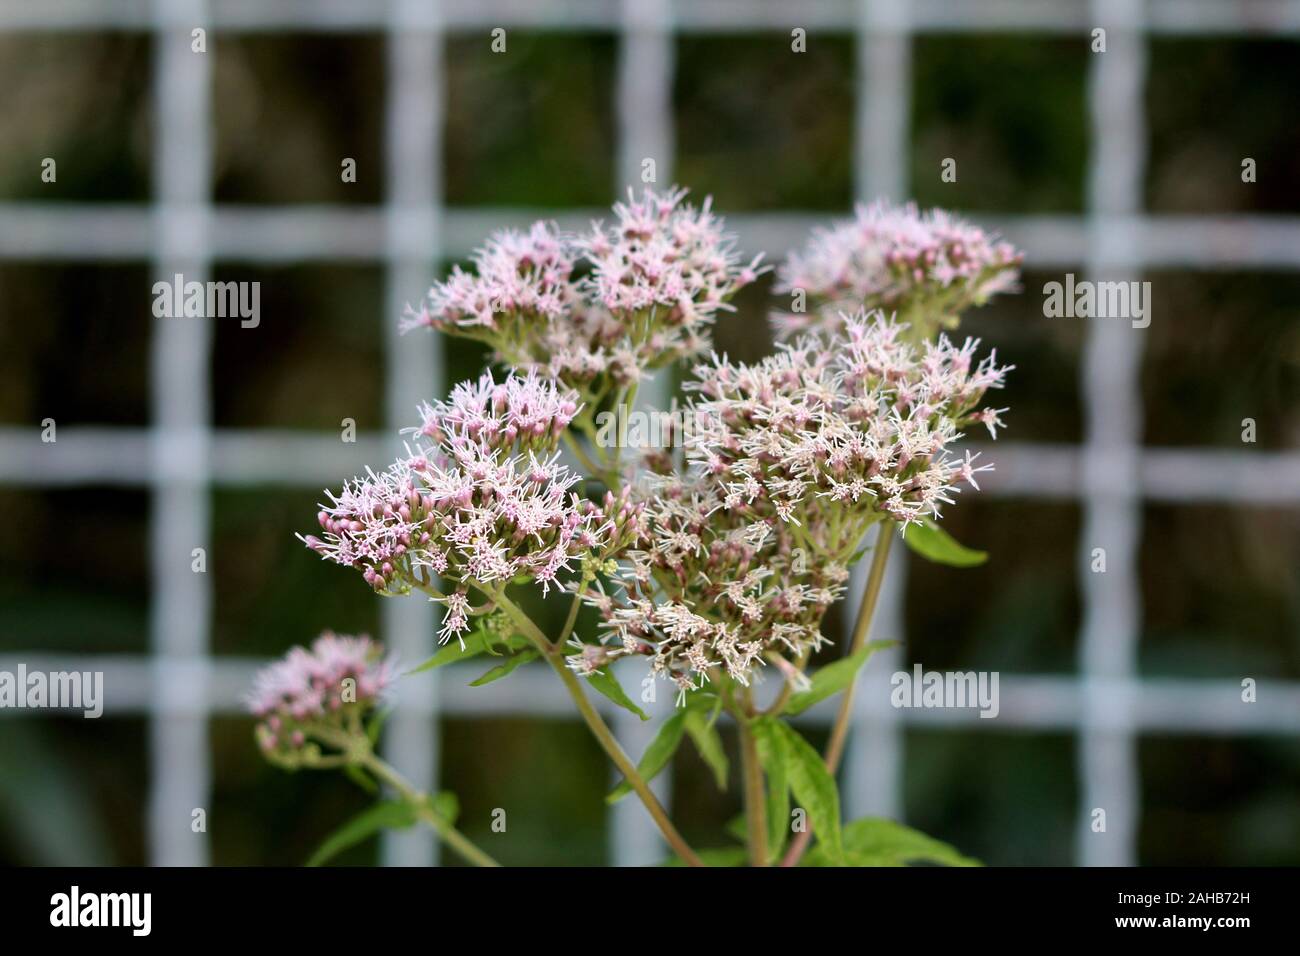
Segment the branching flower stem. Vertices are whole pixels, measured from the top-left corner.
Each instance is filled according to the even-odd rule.
[[[864,646],[879,599],[890,549],[894,535],[892,522],[881,523],[865,588],[848,651],[850,657]],[[825,761],[828,770],[833,777],[842,758],[850,722],[856,682],[852,682],[844,692],[826,750]],[[812,830],[810,826],[795,836],[781,862],[782,867],[796,866],[804,853],[811,838]]]
[[[344,732],[324,727],[312,729],[311,735],[343,751],[335,757],[319,757],[313,766],[319,768],[348,765],[363,767],[394,790],[424,824],[429,826],[445,843],[468,862],[478,867],[500,867],[499,863],[476,845],[437,812],[430,803],[427,796],[419,791],[394,768],[375,753],[368,739],[362,734]]]
[[[611,730],[588,698],[579,680],[565,664],[562,644],[553,646],[526,613],[501,592],[496,597],[501,608],[542,653],[565,685],[592,734],[641,800],[675,853],[690,866],[704,866],[702,862],[673,824],[667,812],[621,747]]]
[[[430,826],[448,846],[473,865],[481,867],[500,867],[498,862],[478,847],[433,809],[426,798],[421,794],[390,765],[371,752],[360,763],[377,777],[390,785],[414,810],[420,820]]]

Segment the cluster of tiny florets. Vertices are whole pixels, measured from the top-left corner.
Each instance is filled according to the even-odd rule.
[[[503,317],[519,313],[550,319],[560,318],[570,306],[574,291],[569,278],[575,265],[571,250],[552,224],[538,221],[525,232],[509,229],[496,232],[472,255],[473,271],[467,271],[456,265],[446,280],[435,283],[428,294],[423,322],[441,330],[478,327],[488,330],[498,329]]]
[[[630,193],[628,201],[614,204],[614,222],[608,227],[596,222],[575,244],[593,270],[580,283],[587,296],[614,315],[630,318],[649,313],[654,317],[649,328],[634,337],[650,345],[651,367],[684,355],[695,354],[708,346],[708,329],[718,311],[730,309],[728,302],[740,288],[754,281],[759,273],[762,255],[742,266],[732,237],[725,232],[722,221],[712,213],[710,197],[698,209],[685,203],[686,190],[672,190],[661,195],[647,189],[639,199]]]
[[[779,268],[775,292],[793,295],[792,310],[773,314],[777,334],[785,338],[806,330],[838,328],[840,313],[852,313],[860,308],[897,313],[899,320],[909,323],[917,340],[927,338],[940,328],[954,328],[963,310],[985,303],[993,295],[1015,289],[1022,255],[1006,242],[997,239],[980,228],[939,209],[921,213],[913,203],[898,207],[882,202],[857,208],[856,218],[815,231],[804,249],[791,253]]]
[[[819,624],[841,591],[868,527],[879,522],[898,527],[935,519],[964,484],[977,488],[976,474],[992,467],[949,451],[967,426],[982,423],[995,435],[999,411],[978,408],[988,389],[1001,387],[1006,371],[992,355],[975,364],[976,341],[911,343],[899,322],[861,313],[845,318],[836,338],[806,337],[755,364],[738,364],[716,357],[696,369],[691,410],[698,425],[686,442],[687,475],[662,475],[640,485],[638,494],[644,505],[640,537],[624,557],[628,561],[623,593],[590,597],[603,615],[607,643],[572,660],[583,674],[624,653],[650,655],[654,672],[673,679],[683,690],[703,685],[718,668],[744,684],[756,665],[773,661],[791,676],[823,641]]]
[[[597,222],[579,236],[565,236],[553,223],[537,222],[525,233],[507,230],[496,234],[472,256],[472,271],[456,267],[446,280],[436,283],[419,309],[408,309],[404,329],[425,327],[483,341],[493,348],[497,359],[520,369],[534,369],[595,397],[638,380],[643,372],[707,350],[716,312],[729,308],[728,301],[761,272],[759,257],[743,265],[733,240],[706,200],[699,209],[684,202],[685,190],[646,191],[614,206],[611,224]]]
[[[307,746],[314,730],[323,726],[343,729],[345,722],[362,716],[380,701],[393,680],[394,669],[382,646],[366,636],[354,637],[325,632],[314,641],[310,648],[293,647],[284,658],[259,671],[247,700],[249,711],[259,720],[257,734],[262,750],[287,754]]]
[[[539,378],[535,371],[522,375],[508,375],[499,383],[489,371],[476,380],[457,384],[446,401],[420,405],[421,425],[413,431],[436,445],[468,444],[491,449],[535,451],[552,449],[580,409],[576,392]]]
[[[992,354],[977,363],[973,339],[958,345],[935,332],[966,308],[1012,286],[1020,256],[1010,246],[947,214],[881,204],[860,208],[856,219],[819,233],[781,268],[779,290],[804,293],[811,311],[782,318],[782,332],[814,329],[756,364],[738,364],[717,356],[695,367],[689,411],[695,426],[684,440],[684,470],[666,467],[599,504],[573,493],[581,478],[559,462],[558,444],[565,431],[649,369],[706,350],[714,317],[760,270],[758,258],[744,265],[707,201],[698,209],[684,203],[684,190],[648,191],[613,206],[613,220],[570,238],[548,223],[496,235],[475,254],[472,270],[455,269],[406,322],[482,339],[522,372],[461,383],[445,401],[423,404],[408,453],[385,470],[347,482],[318,515],[323,534],[303,539],[325,559],[358,569],[371,588],[388,595],[423,589],[447,606],[440,637],[459,636],[511,582],[532,581],[547,591],[565,579],[601,612],[605,630],[601,644],[583,645],[568,661],[580,673],[591,674],[621,655],[648,655],[654,671],[687,690],[720,671],[742,683],[769,660],[796,676],[822,641],[821,620],[840,594],[867,530],[875,523],[901,527],[937,519],[959,490],[990,467],[951,452],[966,428],[983,424],[995,438],[1002,410],[981,407],[988,389],[1001,388],[1007,371]],[[618,586],[609,594],[598,579],[618,569]],[[481,609],[470,603],[471,588],[488,597]]]
[[[694,410],[710,427],[697,429],[688,448],[688,457],[724,487],[724,506],[808,527],[825,523],[844,528],[846,516],[883,517],[907,524],[938,515],[963,483],[973,484],[975,473],[990,468],[952,457],[948,449],[970,424],[984,424],[995,438],[1002,410],[978,408],[988,389],[1001,387],[1008,368],[997,366],[995,353],[973,366],[978,340],[967,340],[960,348],[944,337],[917,345],[908,340],[902,323],[860,313],[842,318],[842,332],[832,340],[806,336],[754,365],[736,365],[718,357],[696,369],[696,380],[685,387],[699,395]],[[818,546],[834,548],[843,542],[827,541]]]
[[[842,591],[848,569],[834,562],[806,562],[794,552],[794,535],[774,521],[724,508],[717,481],[698,473],[687,477],[661,476],[646,479],[636,491],[644,507],[639,536],[627,552],[621,591],[613,595],[600,591],[588,599],[602,614],[605,644],[570,661],[578,673],[589,673],[615,657],[637,653],[650,657],[652,674],[673,680],[683,692],[704,685],[717,669],[746,685],[753,670],[772,654],[800,661],[823,643],[819,622]]]
[[[530,580],[548,590],[565,572],[577,570],[583,560],[619,544],[628,516],[612,495],[602,507],[570,491],[581,478],[559,462],[556,446],[562,429],[578,408],[571,393],[531,376],[510,376],[498,384],[490,376],[458,387],[447,402],[423,407],[423,422],[415,431],[433,443],[420,444],[379,474],[372,471],[345,484],[317,514],[323,534],[303,537],[305,543],[327,560],[358,569],[370,587],[384,594],[406,594],[413,588],[431,591],[437,578],[454,589],[439,599],[448,606],[440,635],[443,640],[468,631],[471,611],[467,591],[472,586],[488,594],[514,581]]]

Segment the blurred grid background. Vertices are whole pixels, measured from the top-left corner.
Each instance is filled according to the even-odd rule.
[[[1300,322],[1300,3],[1283,0],[963,0],[454,2],[330,0],[0,0],[0,566],[0,669],[104,669],[108,712],[99,720],[0,710],[0,860],[21,863],[295,864],[367,797],[338,775],[286,775],[261,763],[238,700],[258,662],[327,628],[380,634],[414,662],[432,647],[433,611],[417,600],[385,601],[301,549],[291,534],[312,524],[320,488],[388,458],[416,403],[479,368],[483,356],[452,340],[395,334],[399,310],[492,229],[547,215],[577,227],[638,178],[643,157],[656,159],[658,179],[712,195],[748,249],[780,257],[818,223],[876,195],[957,207],[1027,250],[1024,291],[973,316],[966,325],[1017,365],[1003,402],[1013,409],[988,490],[949,512],[953,534],[994,556],[976,571],[896,562],[875,634],[906,642],[866,671],[844,779],[846,815],[894,815],[994,864],[1300,864]],[[648,863],[664,853],[639,806],[604,807],[608,767],[550,675],[527,668],[489,689],[467,689],[476,667],[405,680],[385,742],[391,759],[418,782],[459,792],[465,829],[506,863]],[[890,709],[888,675],[917,661],[927,668],[1001,671],[1001,715]],[[1153,282],[1153,325],[1042,318],[1041,288],[1063,274]],[[152,284],[174,275],[262,282],[261,326],[151,317]],[[738,809],[686,748],[657,783],[690,839],[713,845]],[[718,330],[718,347],[747,360],[767,351],[767,287],[751,291]],[[429,864],[440,856],[427,836],[403,832],[349,852],[345,863]],[[617,730],[635,757],[653,731],[616,714]],[[803,729],[820,745],[829,711],[813,711]],[[1258,702],[1240,702],[1241,678],[1259,680]],[[494,807],[508,810],[507,834],[488,832]],[[1107,52],[1089,53],[1090,30],[1107,29]],[[957,158],[958,183],[940,182],[940,162]],[[507,53],[491,53],[489,31],[507,29]],[[1107,573],[1089,571],[1093,547],[1107,549]],[[39,180],[45,156],[58,160],[58,183]],[[1245,156],[1258,161],[1258,183],[1240,182]],[[807,53],[791,52],[792,28],[808,30]],[[207,29],[207,53],[190,52],[193,28]],[[344,157],[357,160],[358,182],[339,181]],[[356,419],[357,443],[339,440],[342,418]],[[57,443],[40,442],[42,419],[57,420]],[[1258,443],[1241,443],[1244,417],[1258,422]],[[207,573],[190,571],[194,547],[207,549]],[[190,832],[196,807],[207,809],[207,833]],[[1107,810],[1106,833],[1088,828],[1095,807]]]

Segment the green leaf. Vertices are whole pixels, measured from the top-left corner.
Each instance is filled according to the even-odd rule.
[[[797,800],[807,812],[820,845],[833,865],[843,865],[845,861],[842,839],[838,790],[834,779],[827,769],[822,757],[803,737],[783,722],[772,720],[772,724],[782,736],[786,752],[786,765],[791,788]]]
[[[680,710],[664,721],[655,737],[647,747],[637,767],[638,772],[647,783],[652,779],[666,766],[681,743],[685,730],[686,710]],[[632,791],[631,785],[625,781],[617,786],[606,798],[606,803],[614,804]]]
[[[965,547],[954,539],[931,518],[923,518],[920,524],[913,524],[906,528],[903,537],[904,541],[912,551],[933,562],[958,567],[971,567],[983,564],[989,558],[986,552]]]
[[[783,711],[787,714],[797,715],[822,700],[846,689],[851,685],[858,671],[875,652],[894,645],[894,641],[874,641],[866,644],[854,654],[836,661],[820,669],[812,675],[812,688],[792,695]]]
[[[383,801],[372,806],[346,823],[326,838],[307,862],[308,867],[319,866],[339,853],[359,843],[386,828],[401,829],[413,825],[416,820],[415,810],[408,803],[401,801]]]
[[[494,642],[499,642],[499,635],[491,631],[486,625],[487,617],[478,619],[472,630],[462,638],[464,642],[463,650],[459,640],[453,638],[435,654],[417,667],[407,672],[404,676],[410,676],[488,653],[494,656],[501,656],[499,651],[494,649]],[[529,646],[527,639],[516,635],[505,640],[504,645],[512,651]]]
[[[721,709],[722,701],[719,695],[708,691],[696,690],[687,694],[684,705],[686,709],[707,712],[711,713],[711,719],[715,720]]]
[[[649,720],[649,716],[638,706],[628,696],[614,675],[612,667],[606,667],[605,671],[593,673],[587,680],[594,688],[614,703],[634,714],[644,721]]]
[[[468,685],[474,687],[484,686],[507,676],[521,665],[536,659],[540,656],[539,652],[530,648],[522,651],[508,658],[502,663],[495,666]]]
[[[746,849],[742,847],[725,847],[721,848],[713,848],[696,851],[696,854],[706,867],[736,867],[745,865],[748,859]],[[663,865],[670,867],[681,867],[686,865],[678,856],[671,856]]]
[[[790,827],[789,780],[787,768],[787,748],[784,736],[776,726],[777,722],[774,718],[764,717],[754,721],[752,726],[759,754],[759,761],[763,768],[767,785],[766,802],[769,855],[771,860],[777,859],[782,852]]]
[[[477,629],[464,637],[464,648],[461,647],[460,641],[452,638],[443,648],[417,667],[407,672],[405,676],[410,676],[447,665],[460,660],[466,660],[486,652],[487,636],[483,630]]]
[[[373,794],[378,794],[379,790],[378,784],[359,766],[355,764],[348,764],[344,766],[344,772],[347,777],[368,793]]]
[[[725,792],[727,788],[729,762],[719,733],[713,720],[703,711],[687,709],[685,720],[685,730],[691,737],[700,756],[713,773],[718,789]]]
[[[897,822],[881,818],[864,818],[846,825],[842,833],[848,864],[855,867],[904,866],[914,863],[925,863],[964,867],[980,866],[979,861],[964,855],[951,846]],[[809,854],[809,865],[816,866],[828,864],[818,848]]]
[[[741,843],[747,843],[748,839],[748,833],[746,815],[742,812],[729,820],[724,827],[724,831]]]
[[[443,791],[428,799],[429,803],[436,814],[450,826],[454,826],[459,814],[459,800],[452,791]]]
[[[375,711],[366,727],[366,735],[373,749],[377,744],[383,727],[393,710],[392,706]]]

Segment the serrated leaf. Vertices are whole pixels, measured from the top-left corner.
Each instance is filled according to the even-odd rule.
[[[904,866],[914,863],[926,863],[962,867],[982,866],[979,861],[962,854],[950,845],[897,822],[882,818],[864,818],[846,825],[842,831],[847,863],[853,867]],[[828,865],[816,848],[810,855],[809,866]]]
[[[808,690],[793,694],[787,703],[783,713],[796,716],[820,701],[844,690],[851,685],[857,673],[870,657],[877,651],[895,645],[894,641],[873,641],[866,644],[854,654],[826,665],[812,675],[812,685]]]
[[[368,808],[336,830],[324,840],[305,865],[312,867],[319,866],[341,852],[359,843],[386,828],[399,829],[410,827],[416,820],[415,810],[408,803],[401,801],[382,801]]]
[[[719,733],[711,717],[701,710],[686,710],[685,730],[691,737],[698,753],[713,773],[719,791],[726,792],[729,769],[729,762]]]
[[[778,722],[769,716],[755,720],[752,726],[759,754],[759,761],[763,768],[767,786],[766,802],[769,856],[772,861],[780,856],[790,827],[789,782],[787,768],[787,750],[784,735],[773,726]]]
[[[538,658],[540,654],[534,649],[526,649],[508,658],[502,663],[490,669],[474,681],[470,682],[469,686],[474,687],[484,686],[507,676],[520,666]]]
[[[668,763],[679,746],[685,731],[686,710],[679,710],[666,720],[648,746],[637,766],[638,773],[647,782],[654,778]],[[606,798],[606,803],[613,804],[632,791],[631,785],[626,780],[617,786]]]
[[[987,552],[976,550],[960,544],[931,518],[923,518],[920,524],[913,524],[906,528],[903,537],[904,541],[911,550],[930,561],[956,567],[971,567],[984,564],[988,557]]]
[[[774,720],[770,723],[781,734],[786,751],[786,765],[791,789],[799,803],[807,812],[820,846],[833,865],[845,864],[841,829],[839,797],[835,780],[828,770],[821,755],[799,734],[783,722]]]
[[[603,672],[596,672],[586,679],[596,690],[617,705],[634,714],[644,721],[649,720],[649,715],[631,700],[613,673],[613,668],[607,666]]]

